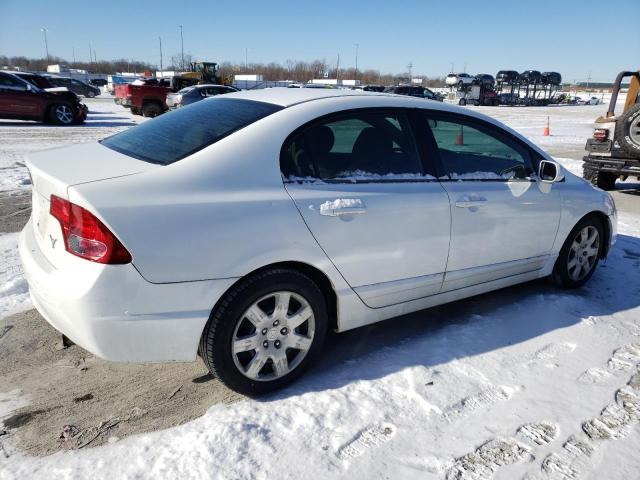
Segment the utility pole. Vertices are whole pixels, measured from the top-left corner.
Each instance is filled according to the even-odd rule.
[[[89,44],[89,62],[91,66],[93,62],[92,57],[92,46],[90,41]]]
[[[465,62],[464,65],[463,73],[466,73],[467,66],[467,62]]]
[[[248,69],[248,49],[249,48],[245,47],[245,73],[247,73]]]
[[[339,52],[337,56],[336,73],[336,83],[338,83],[339,77],[339,73],[340,59],[340,55]]]
[[[407,67],[408,68],[409,78],[409,82],[411,85],[412,81],[412,70],[413,66],[412,62],[410,62]]]
[[[75,47],[72,47],[72,51],[73,61],[74,67],[76,62],[75,51]]]
[[[353,80],[357,80],[358,74],[358,55],[359,45],[357,42],[355,45],[355,79]]]
[[[162,45],[162,41],[160,36],[159,35],[159,40],[160,58],[160,73],[162,77],[163,67],[163,62]]]
[[[183,25],[179,25],[180,30],[181,46],[181,70],[185,72],[184,52],[183,32]]]
[[[50,58],[48,48],[47,34],[48,30],[47,28],[41,28],[41,30],[43,33],[44,40],[45,46],[46,56],[47,62],[47,66],[50,62]]]

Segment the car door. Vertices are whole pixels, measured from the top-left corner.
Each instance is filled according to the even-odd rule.
[[[32,117],[37,117],[41,110],[41,101],[38,94],[26,82],[11,75],[4,74],[0,73],[0,112],[5,115],[13,117],[19,117],[23,116]]]
[[[449,196],[451,204],[451,243],[443,291],[456,289],[541,269],[552,249],[560,219],[560,201],[558,190],[545,188],[538,182],[535,173],[536,159],[528,147],[507,132],[487,122],[462,115],[438,113],[427,113],[424,123],[433,135],[434,156],[439,158],[442,184]]]
[[[447,194],[428,166],[423,164],[412,133],[410,114],[403,111],[366,109],[350,111],[316,121],[297,130],[284,144],[281,157],[281,166],[286,188],[315,239],[349,284],[367,305],[375,308],[407,301],[438,293],[443,281],[449,245],[450,212]]]

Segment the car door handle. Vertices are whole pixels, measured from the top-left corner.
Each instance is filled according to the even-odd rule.
[[[337,199],[332,201],[327,201],[320,205],[320,215],[333,217],[345,215],[353,215],[366,213],[366,208],[363,202],[359,199]]]
[[[476,198],[463,197],[459,200],[455,202],[455,206],[461,208],[468,208],[481,206],[486,205],[487,199],[482,197]]]

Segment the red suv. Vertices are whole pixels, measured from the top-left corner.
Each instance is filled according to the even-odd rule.
[[[0,71],[0,118],[7,119],[33,120],[60,125],[82,124],[87,116],[87,107],[81,103],[79,98],[75,93],[65,90],[50,90],[54,87],[42,76],[21,72],[6,72]]]

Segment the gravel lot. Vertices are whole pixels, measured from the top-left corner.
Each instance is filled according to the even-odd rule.
[[[30,398],[31,404],[17,410],[4,423],[19,450],[31,455],[44,455],[67,447],[60,437],[65,426],[85,431],[86,447],[96,446],[136,433],[161,429],[183,423],[200,416],[213,404],[236,402],[240,397],[209,376],[201,362],[185,364],[137,365],[108,363],[98,359],[76,346],[62,348],[60,337],[35,310],[0,319],[0,393],[19,389]],[[85,126],[65,128],[45,126],[26,122],[0,122],[0,203],[0,233],[18,232],[30,217],[30,185],[24,182],[23,156],[32,151],[74,143],[97,140],[141,121],[141,117],[132,117],[126,109],[115,105],[110,98],[86,99],[91,111]],[[583,107],[553,108],[480,108],[485,113],[497,117],[538,142],[554,156],[579,160],[583,154],[582,148],[590,130],[590,123],[576,126],[577,118],[583,119],[587,108],[596,117],[604,107]],[[630,182],[619,186],[615,195],[619,210],[640,214],[640,187]],[[552,116],[552,138],[541,137],[546,115]],[[350,341],[346,338],[338,341],[343,348]]]

